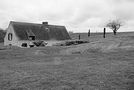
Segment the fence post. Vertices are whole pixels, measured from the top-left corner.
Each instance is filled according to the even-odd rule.
[[[106,32],[106,28],[104,28],[103,37],[104,38],[105,38]]]
[[[90,28],[88,32],[88,37],[90,37]]]
[[[80,39],[80,33],[79,35],[79,41]]]

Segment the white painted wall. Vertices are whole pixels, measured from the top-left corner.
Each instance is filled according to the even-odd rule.
[[[17,46],[19,38],[18,40],[18,38],[14,31],[14,30],[11,23],[10,23],[8,28],[7,31],[7,32],[4,39],[4,45],[7,46],[10,44],[14,45],[12,46]],[[11,33],[12,33],[13,37],[12,35],[12,40],[10,42],[8,39],[8,34]]]

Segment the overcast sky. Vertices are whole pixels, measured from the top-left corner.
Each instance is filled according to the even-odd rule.
[[[10,21],[30,22],[35,23],[40,23],[44,21],[48,21],[50,23],[48,24],[65,25],[68,30],[69,31],[80,32],[84,32],[88,31],[89,27],[93,32],[104,30],[102,29],[109,20],[116,19],[116,18],[120,19],[123,22],[124,26],[118,31],[130,31],[134,30],[134,0],[0,0],[0,27],[5,29],[6,28],[7,28]]]

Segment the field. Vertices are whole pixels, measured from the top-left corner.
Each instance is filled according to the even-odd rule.
[[[1,43],[0,48],[0,90],[134,90],[134,33],[117,33],[117,37],[110,33],[108,34],[107,34],[105,40],[100,32],[100,34],[91,34],[91,38],[90,36],[89,39],[85,33],[81,34],[81,38],[84,40],[88,40],[90,42],[86,44],[85,44],[69,46],[58,46],[39,48],[27,48],[29,49],[22,48],[12,47],[14,48],[4,47]],[[74,39],[77,39],[79,34],[73,34],[70,36]]]

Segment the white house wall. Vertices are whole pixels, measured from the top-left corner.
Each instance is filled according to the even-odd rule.
[[[9,26],[7,30],[7,32],[4,39],[4,44],[5,46],[9,46],[10,44],[14,46],[18,46],[18,37],[17,37],[11,24],[9,24]],[[12,40],[10,42],[8,39],[8,34],[11,33],[12,33]]]
[[[16,44],[16,46],[21,47],[22,47],[23,42],[24,43],[27,43],[27,47],[31,47],[29,46],[31,43],[31,41],[25,40],[19,40]]]

